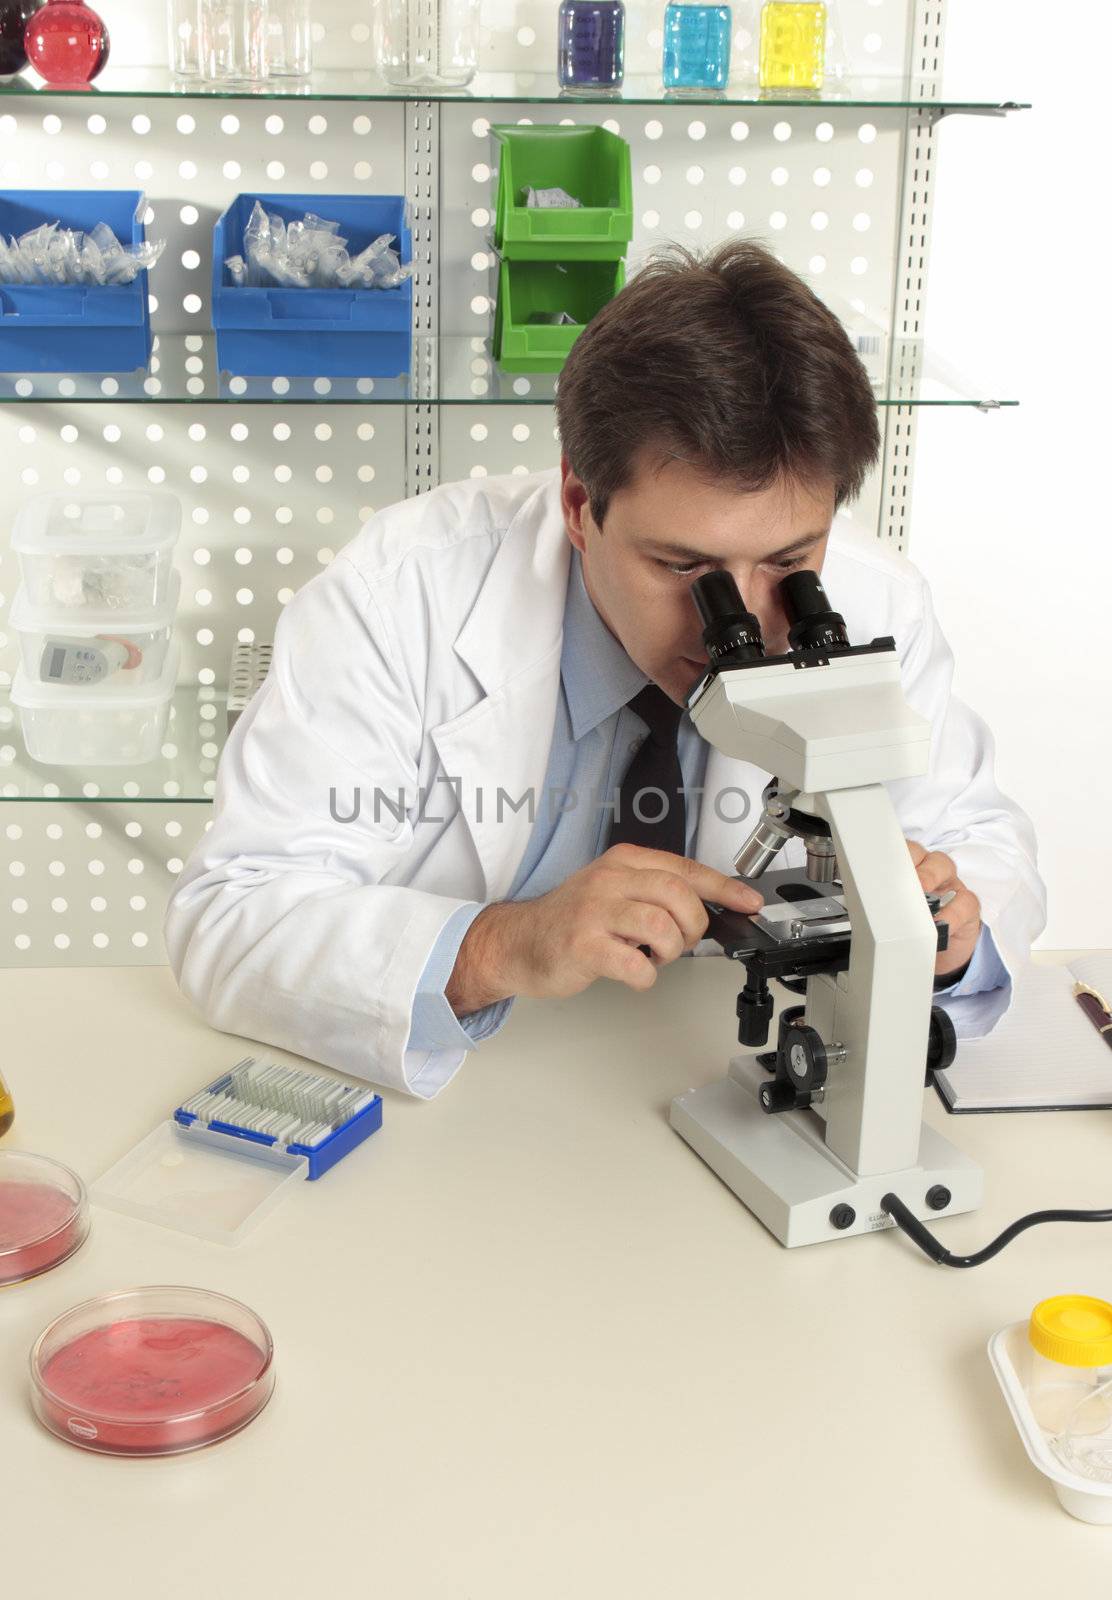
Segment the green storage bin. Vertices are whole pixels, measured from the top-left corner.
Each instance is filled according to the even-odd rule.
[[[618,293],[625,281],[623,261],[582,262],[500,261],[498,293],[492,349],[495,360],[505,371],[527,373],[559,373],[573,344],[593,316]],[[575,325],[530,324],[532,313],[562,311],[576,318]]]
[[[602,127],[548,127],[501,125],[491,128],[500,145],[494,240],[499,253],[508,260],[611,261],[623,258],[632,238],[633,212],[630,148],[626,141]],[[561,188],[582,203],[577,208],[527,208],[524,203],[525,189]]]

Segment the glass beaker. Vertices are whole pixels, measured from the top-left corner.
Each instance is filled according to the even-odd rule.
[[[461,87],[470,82],[477,70],[480,0],[377,0],[374,15],[374,51],[377,68],[388,83],[398,86]]]
[[[305,78],[312,72],[312,32],[310,0],[267,0],[265,50],[268,73],[271,77]]]
[[[202,70],[202,31],[201,22],[202,0],[167,0],[168,55],[171,71],[179,77],[199,77]]]
[[[267,76],[266,44],[267,0],[201,0],[201,76],[209,82],[250,85],[264,81]]]

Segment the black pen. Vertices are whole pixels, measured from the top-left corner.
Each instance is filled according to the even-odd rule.
[[[1073,993],[1082,1009],[1103,1036],[1107,1044],[1112,1048],[1112,1010],[1105,999],[1097,991],[1082,983],[1074,982]]]

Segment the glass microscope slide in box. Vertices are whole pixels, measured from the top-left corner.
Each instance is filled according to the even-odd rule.
[[[316,1180],[382,1125],[382,1099],[365,1083],[247,1057],[174,1110],[173,1116],[155,1129],[90,1187],[90,1198],[101,1206],[218,1243],[236,1245],[276,1206],[293,1181]]]

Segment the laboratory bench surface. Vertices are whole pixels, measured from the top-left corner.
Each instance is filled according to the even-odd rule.
[[[572,1001],[519,1002],[509,1023],[432,1103],[386,1093],[383,1130],[319,1182],[297,1187],[239,1248],[220,1247],[94,1207],[88,1243],[58,1270],[0,1292],[0,1588],[20,1600],[333,1596],[421,1600],[642,1600],[821,1594],[828,1600],[936,1600],[990,1591],[1041,1600],[1064,1580],[1078,1597],[1107,1592],[1112,1533],[1071,1520],[1025,1457],[986,1358],[986,1339],[1049,1294],[1076,1290],[1112,1299],[1112,1227],[1053,1226],[1026,1233],[994,1261],[968,1272],[934,1267],[895,1231],[786,1251],[668,1126],[670,1097],[721,1075],[735,1046],[737,966],[714,957],[674,964],[644,996],[602,982]],[[145,1284],[198,1284],[247,1302],[271,1327],[278,1383],[270,1406],[241,1434],[195,1454],[148,1461],[89,1455],[46,1434],[29,1411],[26,1356],[40,1329],[69,1306],[107,1290]],[[199,1087],[247,1051],[198,1019],[164,967],[14,970],[0,973],[5,1069],[17,1117],[2,1146],[50,1154],[92,1181]],[[936,1225],[950,1248],[968,1252],[1033,1208],[1112,1205],[1112,1119],[1101,1113],[948,1118],[931,1093],[925,1114],[986,1169],[983,1210]]]

